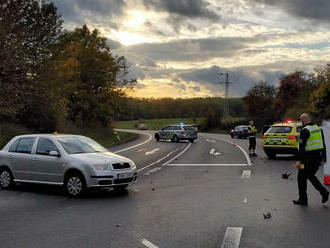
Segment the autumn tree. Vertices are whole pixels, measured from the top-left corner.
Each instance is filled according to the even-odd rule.
[[[276,91],[275,87],[266,83],[261,81],[248,90],[247,95],[243,99],[246,106],[246,110],[249,117],[255,121],[258,126],[260,126],[263,124],[271,123],[275,120],[274,117],[273,103],[274,103]]]
[[[325,119],[329,119],[330,117],[330,65],[328,64],[323,70],[317,71],[316,78],[317,76],[318,85],[317,89],[315,89],[312,93],[310,97],[311,103],[311,110],[314,116],[320,120]]]
[[[65,31],[59,38],[54,49],[54,59],[53,63],[55,72],[52,80],[54,84],[59,84],[66,89],[64,94],[67,94],[68,104],[68,118],[72,121],[77,124],[89,125],[93,126],[98,125],[107,126],[114,117],[115,113],[119,108],[121,98],[125,96],[126,90],[134,85],[135,80],[127,80],[126,76],[128,72],[127,64],[124,57],[118,57],[112,54],[110,47],[107,45],[106,38],[102,37],[97,29],[90,31],[86,25],[81,28],[77,28],[73,31]]]
[[[308,80],[307,76],[304,72],[298,71],[285,75],[284,75],[280,78],[279,87],[274,104],[275,113],[276,119],[282,119],[286,117],[285,115],[288,109],[292,108],[294,105],[301,92],[305,92],[301,90],[307,85],[308,85]]]
[[[42,97],[44,92],[41,85],[40,76],[48,59],[51,57],[51,45],[58,35],[61,30],[62,21],[53,3],[44,1],[32,0],[2,0],[0,3],[0,120],[14,120],[18,118],[27,123],[30,121],[24,119],[33,108],[36,114],[35,104],[40,106],[40,102],[37,98]]]

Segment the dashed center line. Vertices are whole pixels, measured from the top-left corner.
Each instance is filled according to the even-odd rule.
[[[241,178],[250,178],[251,174],[251,170],[243,170],[243,172]]]
[[[243,228],[241,227],[227,227],[227,229],[222,243],[221,248],[238,248],[240,243],[241,236]]]
[[[151,151],[145,152],[145,155],[149,155],[154,153],[159,150],[161,149],[157,148]]]

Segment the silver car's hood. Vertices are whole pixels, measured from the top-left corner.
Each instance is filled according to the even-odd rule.
[[[117,163],[121,163],[123,162],[134,163],[129,159],[116,154],[109,152],[105,152],[103,153],[90,153],[74,154],[70,154],[71,157],[77,159],[78,159],[86,163],[100,164]]]

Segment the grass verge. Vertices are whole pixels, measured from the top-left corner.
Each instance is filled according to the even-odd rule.
[[[91,138],[95,140],[102,145],[107,148],[128,142],[136,139],[138,136],[137,134],[121,132],[117,132],[120,139],[119,141],[117,137],[114,133],[112,129],[99,127],[97,128],[79,128],[71,125],[71,126],[62,129],[57,131],[60,133],[75,134],[79,135],[83,135]],[[0,123],[0,150],[12,137],[19,135],[37,133],[33,131],[25,128],[19,125],[10,123]]]

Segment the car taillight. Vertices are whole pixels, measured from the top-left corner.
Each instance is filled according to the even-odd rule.
[[[295,140],[298,138],[295,136],[286,136],[285,138]]]
[[[266,139],[267,137],[268,136],[263,136],[263,139]]]

